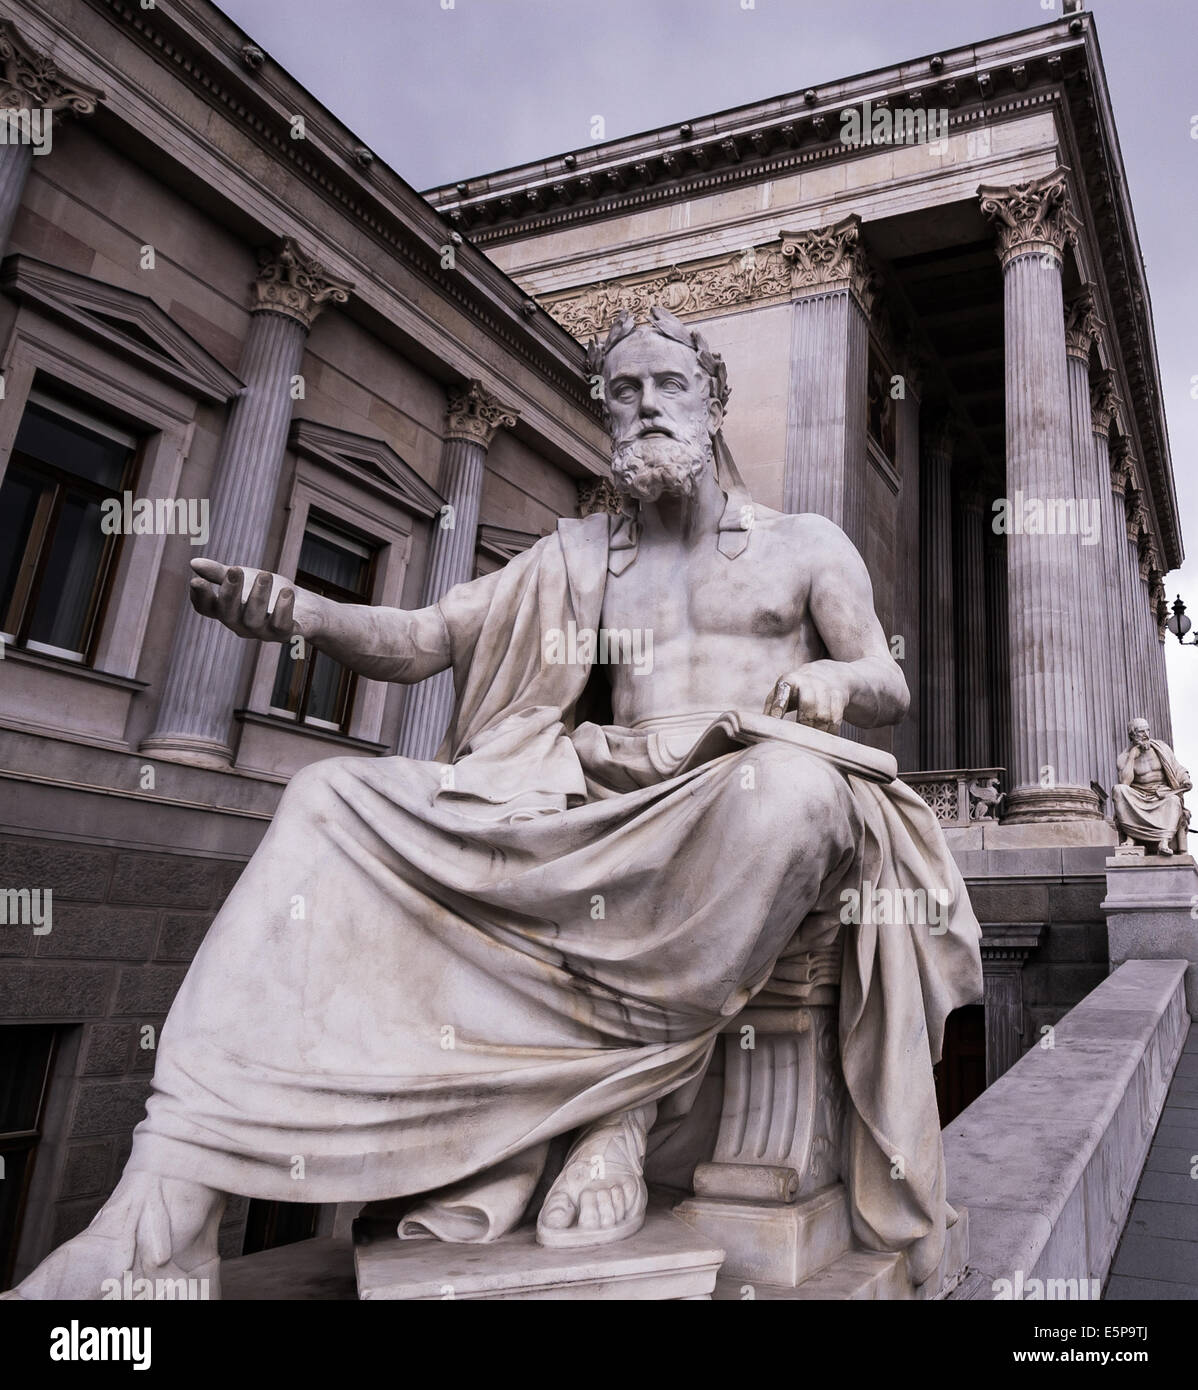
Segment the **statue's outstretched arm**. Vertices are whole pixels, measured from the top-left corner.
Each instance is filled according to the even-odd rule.
[[[240,636],[263,641],[284,642],[298,635],[351,670],[368,678],[412,684],[449,667],[451,660],[450,634],[437,606],[412,611],[368,605],[343,604],[313,593],[274,573],[199,559],[192,561],[191,602],[198,612],[222,622]]]

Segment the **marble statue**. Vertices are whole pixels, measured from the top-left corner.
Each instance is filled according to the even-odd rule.
[[[834,735],[843,720],[867,729],[900,721],[910,696],[876,616],[867,568],[843,531],[822,516],[781,514],[751,501],[721,434],[729,392],[724,364],[698,333],[656,308],[647,324],[623,314],[589,361],[604,381],[620,510],[569,520],[499,571],[461,585],[419,612],[335,603],[269,573],[197,559],[193,605],[248,639],[281,642],[296,634],[366,678],[412,684],[452,666],[457,702],[436,761],[342,756],[310,764],[291,779],[268,831],[196,954],[161,1035],[151,1095],[120,1184],[89,1228],[52,1254],[18,1288],[21,1298],[94,1297],[104,1277],[217,1276],[216,1232],[226,1194],[321,1203],[410,1198],[400,1234],[451,1241],[495,1241],[528,1217],[541,1244],[591,1246],[633,1236],[646,1216],[645,1157],[688,1113],[720,1032],[768,982],[776,961],[796,941],[838,951],[840,1050],[848,1098],[847,1183],[854,1233],[867,1248],[904,1252],[916,1284],[936,1270],[950,1222],[933,1076],[948,1012],[981,996],[980,930],[934,814],[903,783],[858,774],[869,750]],[[933,925],[902,925],[902,917],[845,924],[842,902],[865,885],[877,894],[935,896],[944,907]],[[552,1140],[574,1136],[560,1172],[544,1173]],[[739,740],[710,737],[722,716],[741,711]]]
[[[1148,721],[1137,717],[1128,724],[1129,745],[1118,757],[1118,780],[1112,787],[1114,820],[1121,836],[1121,847],[1142,846],[1151,852],[1167,856],[1184,847],[1182,841],[1189,818],[1182,795],[1193,788],[1188,772],[1180,766],[1171,748],[1162,742],[1152,738]]]

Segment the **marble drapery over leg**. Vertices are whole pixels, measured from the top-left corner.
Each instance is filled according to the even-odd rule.
[[[0,112],[5,113],[7,142],[0,146],[0,256],[7,253],[12,230],[35,158],[33,142],[25,139],[21,121],[36,112],[38,121],[48,122],[51,151],[62,116],[93,114],[97,102],[103,99],[104,93],[67,77],[48,56],[32,48],[9,21],[0,21]]]
[[[942,419],[934,423],[922,438],[920,568],[921,615],[922,765],[930,770],[958,767],[956,712],[956,651],[954,627],[953,545],[951,473],[954,436],[950,423]]]
[[[1083,632],[1082,652],[1089,698],[1089,777],[1108,793],[1116,772],[1108,754],[1108,731],[1113,719],[1113,665],[1109,635],[1110,613],[1102,600],[1108,590],[1102,560],[1101,533],[1108,489],[1106,475],[1100,475],[1093,427],[1089,373],[1090,355],[1101,330],[1092,288],[1084,285],[1066,304],[1066,364],[1074,470],[1074,491],[1080,520],[1086,523],[1077,538],[1080,566],[1081,600],[1077,616]]]
[[[423,607],[436,603],[451,587],[473,579],[477,531],[488,450],[498,427],[514,428],[518,414],[500,405],[476,380],[450,395],[439,485],[448,505],[434,527],[421,601]],[[423,681],[409,690],[403,711],[398,752],[422,760],[432,760],[446,730],[454,701],[453,672],[446,670]]]
[[[868,334],[875,280],[862,245],[860,218],[853,214],[830,226],[798,232],[782,232],[782,255],[792,264],[792,324],[789,403],[784,480],[784,511],[817,512],[840,524],[858,550],[864,548],[865,516]]]
[[[246,389],[233,401],[214,473],[208,553],[230,564],[268,569],[266,543],[286,447],[293,402],[293,382],[300,372],[308,332],[324,303],[346,303],[352,286],[327,274],[319,262],[306,256],[289,237],[279,247],[260,254],[261,271],[253,287],[253,310],[238,369]],[[165,759],[219,767],[228,765],[233,756],[230,725],[248,645],[227,628],[199,615],[187,605],[180,615],[173,652],[154,731],[142,744],[142,749]]]
[[[985,498],[981,490],[969,485],[961,493],[955,518],[954,541],[957,651],[961,654],[958,669],[958,707],[957,724],[961,766],[983,768],[994,765],[990,743],[992,675],[989,668],[985,594]]]
[[[1085,664],[1078,616],[1081,599],[1077,535],[1028,533],[1024,525],[1027,509],[1074,497],[1074,476],[1065,355],[1062,274],[1065,246],[1074,234],[1064,170],[1011,187],[979,188],[982,211],[996,223],[1004,285],[1004,310],[1007,484],[1013,522],[1007,537],[1009,603],[1012,620],[1011,669],[1013,753],[1007,821],[1053,821],[1099,817],[1099,799],[1090,787]]]

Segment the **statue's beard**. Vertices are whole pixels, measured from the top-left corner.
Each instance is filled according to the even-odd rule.
[[[663,494],[690,498],[694,496],[704,472],[713,462],[712,440],[703,421],[682,439],[656,435],[632,439],[613,445],[612,470],[614,482],[618,490],[643,502],[656,502]]]

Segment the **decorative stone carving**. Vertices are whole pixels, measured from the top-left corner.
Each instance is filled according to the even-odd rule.
[[[354,285],[329,274],[320,261],[305,254],[294,239],[285,236],[276,247],[263,249],[259,253],[260,272],[254,283],[252,306],[253,312],[276,312],[295,319],[308,331],[325,303],[345,304]]]
[[[518,412],[505,407],[475,379],[450,394],[447,415],[446,438],[466,440],[480,444],[485,449],[489,448],[495,433],[500,427],[511,428],[515,426],[519,417]]]
[[[606,512],[618,516],[622,509],[620,494],[610,479],[602,478],[578,483],[577,487],[578,499],[578,512],[581,519],[597,512]]]
[[[1046,176],[1006,187],[984,185],[978,189],[983,214],[994,221],[999,244],[998,253],[1003,265],[1016,256],[1030,254],[1048,255],[1062,261],[1066,247],[1076,239],[1076,221],[1070,211],[1065,168],[1059,168]]]
[[[854,213],[835,223],[824,227],[794,232],[783,232],[781,254],[790,262],[792,294],[847,289],[859,303],[867,318],[871,315],[880,282],[871,267],[861,238],[861,219]]]
[[[790,272],[777,244],[749,248],[719,261],[690,264],[648,277],[631,277],[603,282],[578,291],[543,298],[540,305],[576,338],[584,339],[605,333],[620,313],[629,312],[643,322],[652,306],[659,305],[680,317],[737,307],[745,303],[785,297],[790,287]]]
[[[1115,374],[1111,369],[1102,369],[1091,382],[1091,395],[1092,427],[1095,433],[1109,439],[1111,425],[1122,401],[1117,390]],[[1112,483],[1114,476],[1114,466],[1112,457]],[[1122,483],[1116,489],[1122,492]]]
[[[1184,793],[1192,789],[1191,778],[1168,745],[1151,737],[1150,725],[1145,718],[1133,718],[1128,725],[1129,744],[1118,757],[1118,779],[1112,786],[1113,816],[1121,836],[1120,849],[1127,849],[1139,845],[1150,852],[1166,856],[1186,852],[1186,834],[1190,816],[1184,805]]]
[[[970,818],[975,821],[998,818],[1006,795],[999,789],[999,781],[997,775],[987,775],[968,782],[968,792],[970,800]]]
[[[1110,442],[1110,461],[1111,481],[1113,490],[1123,496],[1126,509],[1128,490],[1132,483],[1134,468],[1134,459],[1127,435],[1117,435]]]
[[[1092,286],[1085,285],[1065,302],[1065,332],[1067,353],[1088,362],[1092,346],[1098,341],[1104,323],[1098,316]]]
[[[904,773],[904,779],[930,807],[941,825],[959,827],[967,826],[981,820],[996,819],[1001,815],[1006,797],[1000,786],[1005,770],[1001,768],[977,768],[926,772]]]
[[[37,52],[25,42],[10,21],[0,21],[0,109],[7,110],[33,108],[84,115],[92,114],[98,101],[103,100],[104,92],[71,79],[61,72],[53,59]]]

